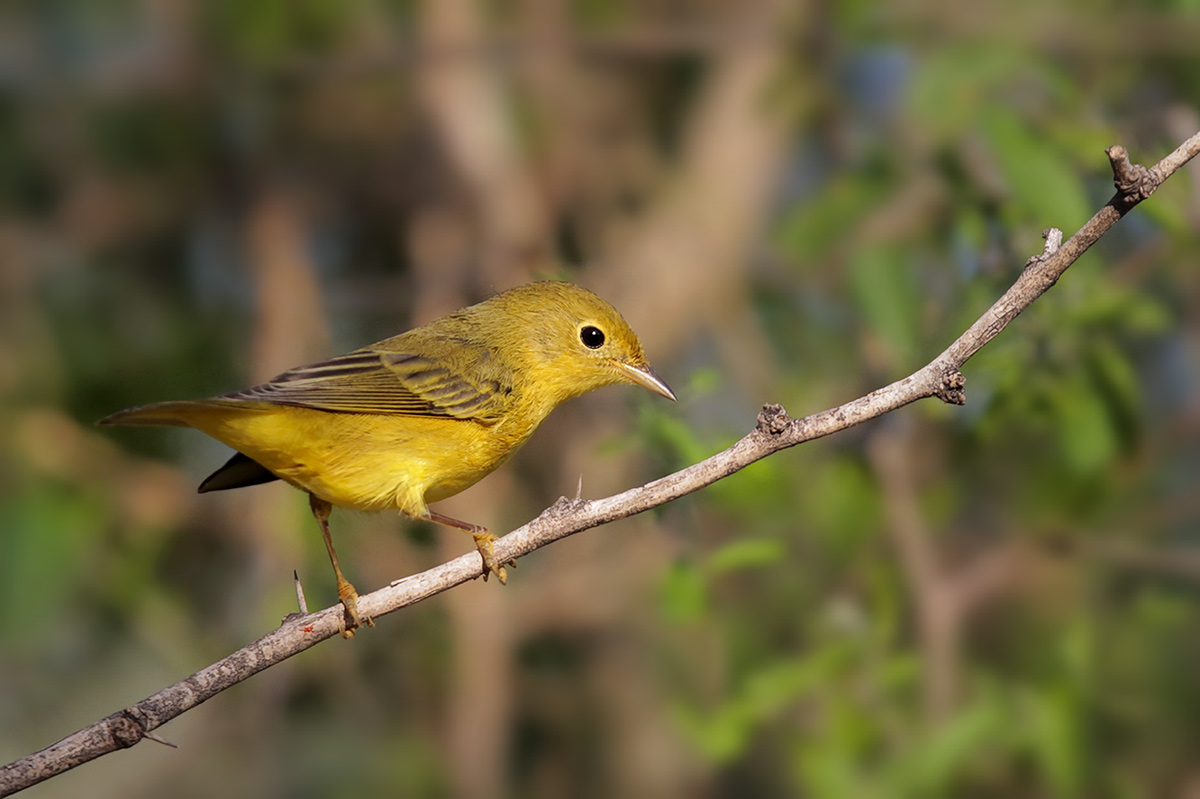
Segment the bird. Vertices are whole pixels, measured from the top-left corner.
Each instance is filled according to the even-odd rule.
[[[200,494],[281,480],[307,493],[334,571],[343,612],[342,636],[350,638],[358,627],[375,623],[357,609],[358,592],[341,571],[328,520],[334,507],[365,511],[397,510],[406,516],[468,531],[484,562],[483,577],[493,574],[504,584],[507,572],[494,553],[495,535],[484,527],[442,515],[428,506],[465,490],[506,462],[528,439],[550,412],[563,402],[608,385],[632,383],[673,401],[677,396],[648,363],[637,335],[616,309],[591,291],[567,282],[541,281],[515,287],[417,328],[324,361],[290,369],[259,385],[206,399],[159,402],[118,411],[98,421],[102,425],[165,425],[195,428],[233,448],[236,454],[199,485]]]

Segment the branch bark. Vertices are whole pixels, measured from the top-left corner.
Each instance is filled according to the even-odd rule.
[[[761,410],[754,429],[728,449],[673,474],[610,497],[593,500],[561,498],[538,517],[496,541],[496,557],[502,561],[519,558],[562,538],[660,505],[706,487],[775,452],[843,430],[923,398],[936,397],[949,404],[965,403],[962,365],[1048,289],[1104,233],[1200,151],[1199,132],[1150,169],[1132,164],[1123,146],[1108,148],[1118,193],[1067,241],[1056,247],[1060,232],[1048,229],[1044,253],[1030,259],[1015,283],[964,333],[931,362],[909,376],[845,404],[799,419],[790,418],[780,405],[768,404]],[[146,737],[161,741],[151,731],[235,684],[339,633],[344,613],[339,605],[305,616],[293,613],[280,627],[246,647],[138,703],[98,721],[52,745],[0,769],[0,797],[4,797],[108,753],[133,746]],[[360,597],[359,610],[368,617],[379,618],[482,575],[481,559],[473,552]]]

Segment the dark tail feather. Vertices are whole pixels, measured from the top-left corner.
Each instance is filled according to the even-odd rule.
[[[271,482],[279,478],[256,461],[239,452],[237,452],[221,467],[203,481],[198,488],[198,493],[237,488]]]

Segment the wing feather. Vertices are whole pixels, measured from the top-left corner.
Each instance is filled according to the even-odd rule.
[[[453,353],[453,367],[449,357],[395,352],[369,347],[313,364],[291,369],[262,384],[226,395],[225,399],[257,401],[311,408],[330,412],[450,417],[490,423],[499,419],[512,388],[511,373],[498,367],[486,348],[455,340],[438,347]]]

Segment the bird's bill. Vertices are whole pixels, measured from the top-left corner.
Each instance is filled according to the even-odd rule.
[[[669,386],[657,375],[649,365],[645,364],[635,366],[615,360],[614,364],[627,379],[655,393],[674,401],[676,400],[676,396]]]

